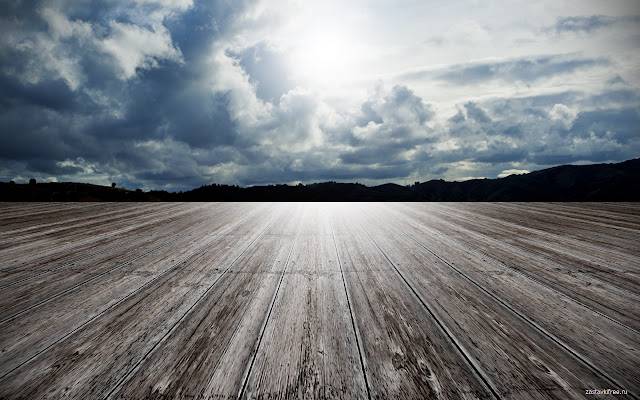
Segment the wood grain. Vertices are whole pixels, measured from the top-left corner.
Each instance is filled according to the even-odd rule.
[[[624,389],[629,393],[596,398],[640,398],[640,205],[621,203],[356,203],[348,204],[190,203],[0,203],[0,399],[583,399],[587,389]]]

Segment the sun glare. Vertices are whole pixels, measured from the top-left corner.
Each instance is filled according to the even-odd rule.
[[[333,28],[305,31],[298,39],[296,45],[291,54],[291,62],[295,77],[303,83],[314,86],[329,86],[352,79],[357,72],[357,64],[361,53],[353,35],[346,31]]]

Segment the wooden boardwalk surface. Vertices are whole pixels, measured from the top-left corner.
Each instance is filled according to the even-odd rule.
[[[640,398],[640,204],[386,203],[318,204],[142,203],[3,203],[0,212],[0,399],[529,399]],[[627,394],[587,395],[588,390],[626,390]]]

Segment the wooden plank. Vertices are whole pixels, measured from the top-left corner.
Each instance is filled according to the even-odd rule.
[[[584,398],[584,388],[629,389],[629,398],[638,398],[640,379],[635,371],[640,363],[640,332],[637,285],[638,248],[634,247],[640,206],[633,204],[170,204],[0,204],[0,220],[12,224],[3,237],[17,245],[0,251],[0,321],[0,394],[0,399],[61,398],[80,399],[265,398],[539,399]]]
[[[47,218],[47,215],[73,215],[77,212],[81,212],[92,207],[99,207],[99,203],[87,203],[83,204],[67,203],[56,203],[56,205],[45,203],[4,203],[0,202],[0,235],[6,230],[23,227],[28,227],[34,224],[33,221],[39,219],[43,220]]]
[[[449,246],[458,244],[465,247],[467,252],[479,254],[486,258],[491,258],[511,269],[533,277],[567,296],[586,305],[599,312],[636,329],[640,320],[640,311],[636,306],[639,300],[637,296],[610,283],[595,278],[587,274],[576,274],[575,267],[567,267],[567,263],[575,262],[561,254],[557,254],[557,258],[543,256],[526,248],[512,246],[506,241],[502,241],[460,226],[437,217],[434,213],[416,210],[412,206],[408,206],[403,209],[411,218],[419,223],[423,229],[441,240],[432,243],[440,247],[440,253],[446,253]]]
[[[84,243],[94,241],[112,235],[114,231],[131,229],[137,224],[141,224],[154,220],[157,216],[156,212],[167,215],[184,206],[179,204],[167,204],[163,205],[153,205],[147,208],[143,206],[136,210],[129,210],[119,214],[116,218],[106,217],[102,219],[92,219],[88,223],[64,226],[45,230],[29,235],[18,235],[10,240],[3,241],[4,248],[0,251],[0,262],[19,259],[20,255],[51,248],[55,249],[68,247],[76,243]]]
[[[41,254],[62,253],[73,251],[75,246],[80,246],[93,242],[99,242],[115,235],[120,231],[131,230],[138,224],[155,220],[163,211],[159,209],[151,208],[147,211],[140,209],[135,215],[131,215],[129,219],[125,218],[115,221],[106,221],[85,229],[74,230],[73,227],[61,227],[29,237],[22,237],[18,236],[4,243],[5,247],[0,253],[0,270],[7,270],[21,264],[31,262],[33,257]],[[169,215],[171,208],[175,209],[181,205],[166,207],[163,214]]]
[[[99,240],[71,248],[57,249],[51,253],[39,248],[36,255],[32,255],[15,260],[15,264],[0,270],[0,289],[20,284],[22,289],[29,281],[38,280],[45,283],[55,281],[55,276],[62,271],[67,270],[88,273],[94,273],[101,263],[109,262],[118,263],[134,257],[138,253],[146,251],[149,246],[169,236],[176,226],[180,225],[186,221],[196,221],[206,215],[207,209],[199,206],[188,206],[182,210],[167,214],[156,214],[153,222],[143,223],[132,221],[132,229],[117,231]],[[217,212],[225,212],[222,207],[216,207]]]
[[[0,233],[5,229],[12,229],[13,227],[28,226],[32,225],[34,220],[40,218],[45,219],[49,216],[60,214],[64,214],[73,215],[77,212],[82,212],[87,209],[94,208],[99,209],[111,206],[123,208],[123,205],[104,203],[41,203],[19,202],[0,202]]]
[[[241,255],[246,253],[261,235],[269,222],[273,220],[272,211],[255,220],[251,230],[244,235],[240,244],[229,253],[230,245],[239,238],[231,236],[231,241],[212,241],[186,263],[182,264],[111,310],[93,321],[6,377],[0,386],[0,397],[47,398],[102,398],[126,376],[130,370],[175,329],[213,287],[226,270],[235,265]]]
[[[420,399],[431,398],[450,399],[493,398],[492,392],[484,383],[484,373],[471,364],[465,353],[434,317],[418,300],[377,249],[360,226],[364,221],[355,217],[357,205],[350,207],[344,206],[335,210],[334,221],[336,231],[335,236],[339,255],[353,306],[353,312],[362,342],[364,361],[372,398],[389,398]]]
[[[572,219],[568,219],[550,212],[551,207],[557,207],[554,203],[547,208],[537,204],[531,206],[533,211],[521,207],[504,204],[491,204],[477,203],[473,204],[459,203],[455,207],[456,212],[467,211],[477,216],[485,216],[499,222],[506,220],[524,227],[540,230],[549,234],[556,235],[566,238],[571,238],[592,244],[597,244],[607,250],[615,249],[628,254],[640,255],[640,250],[637,245],[640,240],[640,224],[636,231],[627,229],[622,230],[617,227],[604,227],[589,221]],[[585,210],[572,206],[573,211]],[[554,227],[553,232],[549,232],[550,225]],[[622,215],[625,220],[628,215]]]
[[[640,218],[640,204],[637,202],[567,202],[565,203],[552,203],[554,204],[558,204],[563,207],[569,208],[574,207],[582,210],[589,209],[594,210],[598,212],[602,210],[618,213],[625,215],[633,215]]]
[[[179,222],[172,226],[162,229],[162,234],[157,236],[137,235],[138,241],[128,240],[138,246],[148,245],[149,247],[126,253],[124,259],[118,259],[118,253],[108,252],[107,257],[100,262],[93,257],[89,257],[88,263],[84,262],[73,263],[56,268],[43,268],[12,270],[13,274],[3,277],[2,283],[7,282],[2,288],[7,297],[0,298],[0,324],[10,318],[34,307],[49,299],[67,291],[95,280],[116,270],[126,268],[133,262],[138,262],[138,258],[143,258],[150,252],[155,252],[163,247],[183,246],[192,239],[184,235],[184,228],[189,227],[189,218],[177,218]],[[18,284],[9,284],[16,281]],[[146,232],[151,233],[147,228]],[[177,239],[182,237],[182,241]]]
[[[15,273],[28,274],[32,272],[37,275],[48,269],[55,269],[76,264],[81,261],[109,251],[105,245],[122,240],[128,240],[129,235],[145,233],[155,226],[165,223],[169,223],[186,218],[207,206],[201,205],[183,205],[178,209],[172,209],[140,216],[124,226],[116,226],[106,227],[92,234],[86,234],[75,240],[58,242],[47,239],[36,241],[30,245],[34,248],[23,251],[16,250],[13,260],[9,260],[0,270],[0,281],[7,283],[13,280]]]
[[[352,399],[366,399],[368,395],[350,310],[340,267],[338,263],[329,224],[329,216],[324,206],[310,205],[306,217],[299,222],[302,230],[274,305],[272,315],[267,325],[259,348],[248,372],[243,398]]]
[[[282,274],[287,265],[293,247],[300,214],[296,209],[289,211],[271,227],[252,249],[237,262],[233,270],[221,277],[219,282],[207,293],[162,343],[135,366],[110,393],[110,399],[155,398],[234,398],[240,391],[244,372],[266,319]]]
[[[134,203],[121,205],[117,203],[94,203],[82,204],[75,206],[71,203],[55,203],[55,206],[51,206],[35,211],[23,211],[15,213],[5,212],[0,219],[0,237],[4,237],[28,232],[37,232],[53,226],[65,224],[71,221],[77,221],[90,218],[107,213],[121,212],[138,208],[144,205]]]
[[[97,317],[107,312],[147,286],[166,280],[166,276],[185,267],[185,263],[194,262],[194,259],[202,259],[203,250],[217,257],[219,262],[223,262],[234,255],[238,248],[233,244],[242,245],[245,239],[236,235],[252,232],[255,224],[262,218],[261,208],[256,209],[261,213],[255,214],[238,207],[236,212],[230,213],[228,218],[221,218],[218,225],[206,220],[201,223],[187,219],[185,223],[195,222],[182,231],[181,237],[176,237],[172,245],[164,247],[161,251],[152,252],[126,268],[120,269],[54,299],[3,325],[0,331],[0,376],[19,366],[24,362],[78,329]]]
[[[610,348],[612,340],[622,348],[632,349],[639,343],[640,335],[569,301],[559,301],[557,294],[519,275],[508,275],[485,271],[473,273],[474,265],[462,254],[463,248],[449,247],[447,252],[439,255],[429,248],[435,237],[409,227],[407,221],[383,211],[368,221],[368,230],[392,261],[426,300],[434,304],[445,320],[449,320],[456,337],[468,346],[495,381],[500,383],[501,395],[522,398],[582,398],[585,389],[602,386],[624,388],[635,391],[640,385],[640,381],[634,372],[640,360],[633,351],[623,354]],[[586,327],[604,329],[600,331],[592,331]],[[484,264],[479,257],[474,262]]]
[[[43,232],[56,229],[60,229],[73,224],[77,226],[76,229],[81,229],[83,224],[93,223],[98,217],[116,217],[121,214],[144,208],[147,213],[151,213],[151,207],[142,205],[137,207],[131,206],[119,206],[114,203],[110,207],[104,206],[96,206],[79,209],[72,209],[54,213],[46,213],[45,215],[21,217],[15,219],[24,225],[13,229],[7,229],[6,225],[3,227],[7,230],[0,231],[0,240],[3,248],[12,242],[41,236]]]
[[[614,249],[610,245],[600,246],[593,240],[599,226],[590,225],[591,234],[591,239],[586,242],[585,238],[575,239],[562,231],[576,232],[572,222],[555,216],[553,232],[549,230],[550,222],[546,224],[547,230],[536,229],[523,226],[519,219],[526,217],[521,214],[516,221],[512,221],[513,216],[503,214],[497,218],[489,218],[478,214],[473,208],[467,211],[462,207],[454,207],[444,204],[435,204],[425,208],[431,215],[440,217],[464,228],[507,243],[515,247],[527,249],[532,249],[541,254],[548,254],[550,258],[559,259],[559,252],[565,257],[575,260],[574,264],[586,268],[590,268],[594,273],[605,272],[616,272],[623,273],[629,270],[638,269],[639,258],[626,251]],[[640,229],[634,232],[640,241]],[[627,236],[634,236],[628,232]],[[640,284],[639,278],[636,284]]]
[[[562,216],[566,218],[584,222],[598,224],[604,226],[637,228],[640,223],[640,208],[634,203],[516,203],[491,203],[493,206],[501,208],[510,206],[521,210],[540,213],[544,213],[555,216]]]
[[[0,239],[5,243],[7,239],[11,242],[26,241],[45,235],[58,236],[65,233],[80,230],[86,225],[94,226],[104,221],[116,221],[130,215],[138,215],[142,211],[146,213],[151,213],[154,209],[159,210],[163,208],[171,207],[171,204],[165,203],[157,203],[152,205],[142,204],[136,204],[120,206],[114,203],[87,209],[74,210],[70,213],[66,215],[60,212],[50,213],[43,215],[20,217],[17,219],[26,226],[15,229],[11,229],[0,233]]]

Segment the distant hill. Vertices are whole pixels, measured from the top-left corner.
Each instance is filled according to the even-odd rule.
[[[79,183],[42,183],[30,184],[0,183],[0,201],[640,201],[640,158],[619,163],[576,166],[572,165],[558,166],[521,175],[512,175],[504,178],[490,179],[475,179],[462,182],[447,182],[443,180],[434,180],[407,186],[389,183],[377,186],[366,186],[361,184],[328,182],[303,185],[275,185],[244,187],[212,184],[184,192],[150,191],[146,192]]]
[[[419,184],[413,187],[420,200],[427,201],[640,201],[640,158],[613,164],[598,164],[577,166],[571,165],[558,166],[521,175],[513,175],[497,179],[477,179],[461,182],[447,182],[440,180],[434,180]]]

